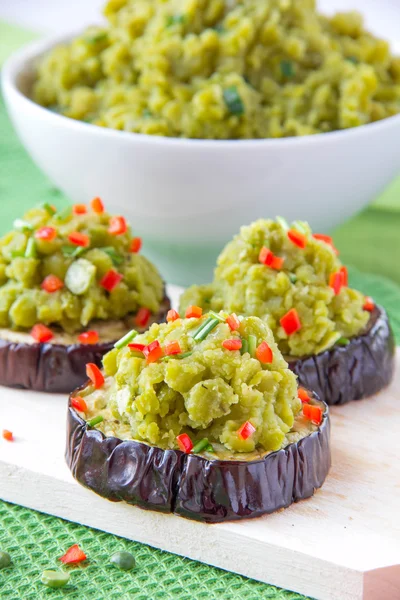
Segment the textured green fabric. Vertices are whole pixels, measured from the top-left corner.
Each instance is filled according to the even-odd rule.
[[[0,550],[7,550],[12,556],[14,566],[0,572],[0,599],[5,600],[34,600],[50,597],[55,600],[61,598],[100,600],[126,599],[145,600],[243,600],[299,600],[302,596],[259,583],[104,533],[70,523],[20,507],[0,502]],[[337,231],[336,239],[342,258],[364,270],[387,275],[400,284],[400,270],[397,263],[400,252],[400,181],[394,184],[377,203]],[[36,202],[49,201],[62,207],[67,201],[36,168],[19,143],[6,116],[4,107],[0,99],[0,234],[11,227],[13,219]],[[399,344],[400,342],[400,287],[378,275],[367,275],[351,268],[350,275],[352,284],[373,297],[388,309]],[[79,543],[88,555],[89,560],[86,566],[73,568],[70,583],[63,591],[47,590],[40,582],[41,571],[58,567],[57,560],[72,543]],[[35,36],[0,22],[0,63],[8,53]],[[120,572],[109,563],[109,558],[116,550],[129,550],[137,559],[137,569],[129,573]]]

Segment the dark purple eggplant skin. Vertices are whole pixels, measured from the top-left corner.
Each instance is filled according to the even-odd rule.
[[[319,398],[329,405],[341,405],[354,400],[359,400],[374,395],[390,384],[394,374],[395,362],[395,344],[394,337],[387,314],[382,307],[376,306],[372,313],[368,324],[364,332],[357,336],[352,338],[347,346],[336,346],[320,354],[300,359],[288,359],[289,367],[298,377],[300,385],[315,392]]]
[[[66,461],[75,479],[81,484],[99,495],[112,501],[123,501],[141,508],[166,513],[173,513],[182,517],[207,523],[213,523],[258,517],[289,506],[294,502],[310,497],[322,486],[331,466],[330,439],[330,423],[326,405],[323,420],[318,430],[303,439],[265,457],[251,462],[210,460],[198,455],[185,454],[178,450],[165,450],[132,440],[123,441],[115,437],[106,437],[98,430],[89,427],[71,405],[71,398],[79,391],[71,395],[67,418],[67,434]]]
[[[10,342],[0,338],[0,384],[8,387],[19,388],[51,393],[69,393],[87,380],[86,369],[86,363],[94,363],[101,368],[103,356],[113,348],[115,341],[97,344],[78,344],[67,345],[44,343],[27,344]],[[165,295],[158,315],[154,316],[153,322],[163,322],[170,307],[170,299]]]

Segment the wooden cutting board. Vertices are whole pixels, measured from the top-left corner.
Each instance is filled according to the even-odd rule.
[[[64,461],[66,396],[0,388],[0,430],[6,428],[14,432],[15,443],[0,440],[0,495],[1,499],[134,540],[322,600],[400,600],[400,352],[399,348],[395,381],[390,387],[376,397],[331,410],[333,465],[325,485],[314,497],[272,515],[254,520],[214,525],[206,525],[173,516],[144,511],[121,503],[112,503],[83,488],[73,480]]]

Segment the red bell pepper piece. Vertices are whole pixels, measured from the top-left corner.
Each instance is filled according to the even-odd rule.
[[[298,389],[298,396],[302,403],[309,403],[311,399],[308,393],[304,388],[300,387]]]
[[[143,344],[135,343],[130,343],[129,345],[128,343],[128,348],[133,351],[139,352],[143,353],[144,348],[147,347]]]
[[[304,249],[306,247],[307,243],[307,236],[300,232],[294,229],[290,229],[287,233],[287,235],[290,240],[293,243],[300,248]]]
[[[96,364],[92,363],[88,363],[86,366],[86,373],[95,388],[96,389],[100,389],[104,384],[105,380],[103,375],[99,368],[98,368]]]
[[[35,238],[46,241],[50,241],[54,240],[57,235],[57,230],[52,227],[43,227],[39,229],[34,234]]]
[[[303,414],[305,418],[311,421],[317,425],[320,425],[322,421],[323,412],[321,407],[313,405],[307,403],[303,403]]]
[[[172,341],[167,344],[166,344],[164,349],[166,355],[174,355],[181,354],[182,352],[181,347],[178,341]]]
[[[106,291],[110,292],[120,283],[123,278],[123,275],[112,269],[103,276],[99,283]]]
[[[177,436],[176,439],[179,447],[182,452],[189,454],[193,448],[193,444],[189,436],[185,433],[184,433]]]
[[[286,313],[280,320],[280,323],[284,330],[287,335],[291,335],[296,332],[300,330],[302,326],[297,310],[293,308]]]
[[[42,289],[49,293],[53,293],[63,288],[64,286],[64,282],[59,278],[55,275],[51,274],[47,276],[46,276],[41,285]]]
[[[130,252],[133,253],[137,253],[141,250],[142,246],[142,238],[138,237],[134,237],[131,242],[130,248]]]
[[[77,397],[73,397],[71,401],[71,405],[77,410],[81,412],[87,412],[88,408],[86,403],[84,399],[79,396],[75,396]]]
[[[268,247],[263,246],[260,251],[259,254],[259,261],[260,263],[265,265],[270,266],[274,256],[270,249],[266,248]]]
[[[73,214],[78,215],[86,214],[87,212],[87,208],[85,204],[74,204],[72,208]]]
[[[121,235],[127,232],[127,224],[125,218],[121,216],[113,216],[115,217],[111,217],[109,225],[108,232],[113,235]]]
[[[138,310],[138,311],[135,318],[135,322],[137,326],[142,327],[146,327],[149,321],[151,316],[151,312],[148,308],[142,307]]]
[[[363,306],[363,310],[370,312],[372,312],[373,311],[375,307],[375,303],[373,299],[370,297],[366,297],[365,300],[365,302]]]
[[[231,331],[235,331],[239,329],[240,327],[240,321],[236,314],[234,313],[227,317],[226,321],[229,326],[231,330]]]
[[[193,305],[189,306],[188,307],[185,314],[186,319],[187,318],[200,318],[202,315],[202,308],[201,308],[197,306],[191,306]]]
[[[242,348],[242,340],[239,338],[234,338],[232,339],[225,340],[222,342],[222,346],[226,349],[230,351],[234,351],[239,350]]]
[[[91,207],[94,213],[100,214],[104,212],[104,205],[102,201],[99,197],[96,197],[92,199],[91,203]]]
[[[80,232],[74,231],[76,232],[71,232],[68,236],[69,241],[73,244],[77,246],[84,247],[88,247],[90,244],[90,239],[88,235]]]
[[[5,440],[10,442],[14,441],[14,437],[12,432],[8,430],[3,430],[2,432],[2,436]]]
[[[329,282],[329,286],[333,289],[335,295],[338,295],[344,285],[344,282],[345,276],[342,270],[340,270],[330,274]]]
[[[256,430],[256,429],[252,424],[250,421],[246,421],[239,429],[237,433],[243,440],[246,440],[253,435]]]
[[[172,309],[170,309],[167,314],[167,322],[172,322],[180,318],[179,314],[176,310]]]
[[[256,357],[260,362],[265,364],[269,364],[273,362],[273,354],[272,350],[268,344],[266,344],[268,343],[264,341],[257,347],[256,352]]]
[[[270,266],[273,269],[278,270],[282,269],[285,260],[283,257],[279,257],[274,255]]]
[[[97,331],[93,330],[88,330],[90,331],[82,332],[78,337],[78,341],[82,344],[94,344],[98,343],[99,339],[99,335]]]
[[[64,564],[76,564],[81,562],[87,559],[86,555],[80,548],[77,544],[75,544],[69,548],[65,554],[58,559]]]
[[[155,362],[164,356],[164,352],[160,345],[159,341],[155,340],[150,344],[143,349],[143,354],[145,355],[147,364]]]
[[[42,343],[46,342],[50,340],[54,337],[54,335],[51,330],[44,325],[42,324],[37,324],[32,328],[31,333],[31,335],[37,342]]]

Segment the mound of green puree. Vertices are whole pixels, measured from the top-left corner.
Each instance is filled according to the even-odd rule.
[[[99,198],[92,202],[93,208],[78,205],[59,212],[48,204],[31,209],[22,218],[14,221],[14,229],[0,239],[0,327],[25,331],[38,323],[58,326],[68,333],[83,329],[93,320],[103,320],[120,319],[144,306],[154,313],[158,312],[163,295],[163,282],[155,267],[144,257],[137,252],[140,244],[139,238],[132,238],[130,228],[123,217],[112,217],[105,211]]]
[[[355,127],[397,114],[400,109],[400,59],[391,55],[388,42],[375,37],[365,30],[362,16],[356,12],[340,13],[330,17],[318,14],[315,0],[109,0],[103,10],[108,22],[104,27],[91,27],[67,44],[54,48],[39,64],[32,97],[40,104],[69,117],[104,127],[152,135],[205,139],[276,138],[314,134]]]
[[[281,352],[286,356],[300,357],[320,353],[338,343],[348,344],[348,339],[359,334],[368,322],[371,308],[362,293],[348,287],[346,269],[341,263],[330,237],[313,233],[306,222],[294,222],[291,227],[281,218],[276,220],[260,220],[248,226],[242,227],[239,234],[227,245],[218,258],[213,282],[208,285],[192,286],[181,296],[181,310],[192,304],[217,311],[222,309],[242,315],[254,315],[264,320],[272,330]]]
[[[166,324],[154,324],[147,332],[136,337],[134,343],[121,349],[115,348],[103,358],[106,380],[105,385],[100,389],[88,388],[82,392],[88,407],[87,418],[96,415],[99,428],[107,435],[115,435],[120,438],[140,440],[162,448],[177,448],[182,435],[187,435],[200,450],[207,449],[210,443],[213,451],[234,452],[273,451],[297,439],[301,434],[294,431],[295,418],[301,413],[301,402],[298,397],[296,379],[279,351],[267,324],[256,317],[234,319],[233,330],[227,313],[221,312],[217,315],[207,314],[197,318],[178,318]]]

